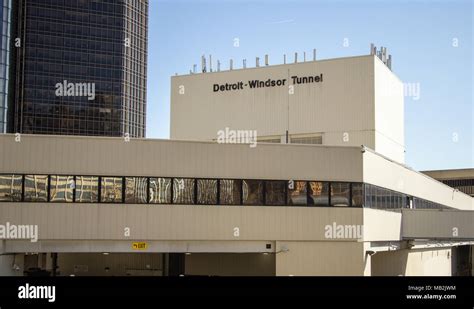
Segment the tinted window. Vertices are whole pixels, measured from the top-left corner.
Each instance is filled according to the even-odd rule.
[[[17,202],[21,201],[22,189],[22,175],[0,175],[0,201],[4,201]]]
[[[150,178],[150,185],[149,189],[150,199],[150,203],[157,204],[171,204],[171,178]]]
[[[76,202],[81,202],[98,203],[98,177],[86,176],[76,176],[76,182],[75,186],[76,190],[75,199]]]
[[[25,201],[36,202],[47,202],[48,196],[48,176],[44,175],[25,175]]]
[[[101,202],[110,203],[122,203],[122,186],[123,186],[121,177],[101,177]]]
[[[362,207],[363,205],[363,201],[364,197],[363,192],[363,184],[359,183],[353,183],[352,186],[352,206],[358,207]]]
[[[307,182],[305,181],[289,181],[288,184],[288,205],[307,205]]]
[[[350,184],[348,183],[342,183],[335,182],[331,183],[331,206],[349,206],[350,204]]]
[[[50,202],[73,202],[73,190],[75,185],[73,176],[56,176],[52,175],[50,182]]]
[[[217,204],[217,180],[207,179],[198,179],[197,185],[198,203],[199,204]]]
[[[246,205],[263,205],[263,181],[257,180],[243,180],[242,184],[243,200],[243,204]]]
[[[194,179],[180,178],[173,178],[173,203],[178,204],[194,204],[194,193],[195,181]]]
[[[313,181],[308,183],[309,189],[309,196],[310,194],[309,203],[310,205],[321,206],[329,206],[329,183],[325,182],[315,182]]]
[[[241,180],[223,179],[219,181],[220,191],[220,204],[225,205],[238,205],[241,203],[240,199],[241,199],[240,195],[241,187]]]
[[[286,181],[265,181],[265,204],[268,205],[284,205],[285,201]]]
[[[141,177],[125,177],[125,202],[132,204],[147,203],[147,178]]]

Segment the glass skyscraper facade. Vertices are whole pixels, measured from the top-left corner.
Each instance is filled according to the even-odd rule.
[[[146,86],[148,14],[148,0],[37,0],[33,1],[19,0],[16,4],[17,37],[21,39],[22,45],[16,50],[15,73],[15,96],[9,112],[11,116],[10,132],[47,134],[105,136],[123,136],[128,133],[130,137],[144,137],[146,122]]]
[[[5,133],[6,131],[7,112],[8,104],[10,60],[10,44],[11,36],[10,38],[11,28],[12,0],[0,0],[0,15],[2,19],[0,23],[0,39],[1,43],[0,60],[0,133]]]

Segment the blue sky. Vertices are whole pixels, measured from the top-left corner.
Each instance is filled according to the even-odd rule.
[[[420,96],[417,101],[412,97],[405,97],[405,125],[406,163],[418,170],[474,167],[473,48],[473,0],[410,0],[368,0],[304,1],[260,0],[250,1],[150,0],[149,25],[147,138],[169,138],[170,98],[170,75],[188,73],[194,63],[199,64],[201,54],[213,54],[213,60],[220,59],[224,70],[228,65],[228,59],[232,58],[239,68],[243,59],[248,59],[248,65],[252,64],[256,56],[270,55],[270,64],[281,64],[286,53],[291,61],[295,52],[311,54],[313,48],[317,48],[319,59],[368,54],[370,42],[387,47],[393,56],[393,70],[402,81],[408,83],[420,83]],[[234,47],[234,38],[239,38],[240,47]],[[343,46],[345,38],[350,46]]]

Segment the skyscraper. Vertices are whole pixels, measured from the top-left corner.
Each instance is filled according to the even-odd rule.
[[[13,42],[11,48],[15,48],[14,55],[14,95],[9,98],[9,112],[8,132],[17,133],[108,136],[122,136],[127,133],[132,137],[144,137],[146,122],[146,91],[148,0],[20,0],[15,2],[12,19],[16,26],[15,39],[19,39],[20,44]]]
[[[0,53],[0,133],[5,133],[6,131],[7,110],[8,104],[10,61],[10,41],[11,39],[10,34],[12,30],[11,26],[11,22],[12,0],[0,0],[0,44],[1,48]]]

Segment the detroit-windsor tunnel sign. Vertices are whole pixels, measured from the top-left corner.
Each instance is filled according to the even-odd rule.
[[[252,89],[262,88],[279,87],[288,85],[288,79],[272,79],[270,78],[266,80],[260,80],[256,79],[247,81],[239,81],[234,83],[216,84],[213,85],[213,91],[216,92],[222,91],[221,92],[229,91],[242,90],[247,88]],[[306,76],[302,77],[296,76],[291,76],[289,82],[293,85],[313,83],[318,83],[323,82],[323,73],[313,76]]]

